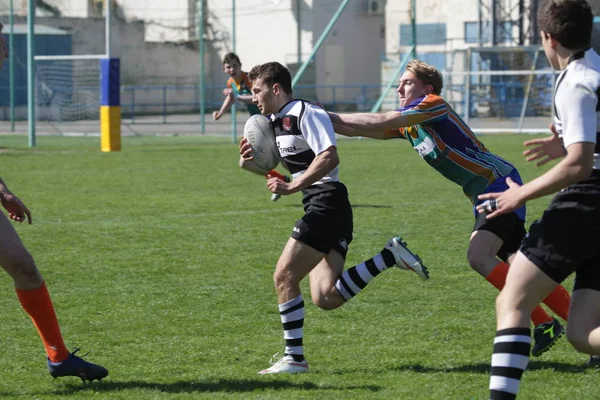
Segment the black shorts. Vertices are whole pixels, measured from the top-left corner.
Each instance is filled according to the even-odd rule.
[[[304,204],[305,215],[297,221],[290,236],[322,253],[328,254],[331,250],[335,250],[345,258],[348,250],[348,246],[352,240],[353,226],[353,215],[346,187],[340,182],[328,184],[315,194],[305,195],[303,200]]]
[[[509,256],[517,252],[520,246],[522,241],[526,234],[525,223],[516,213],[507,213],[499,216],[490,220],[486,220],[486,214],[478,214],[472,231],[488,231],[493,233],[501,239],[503,243],[497,254],[500,259],[506,262]]]
[[[544,213],[541,219],[533,223],[528,234],[522,244],[521,252],[542,271],[557,283],[563,282],[571,273],[576,272],[576,277],[574,290],[586,288],[600,291],[600,171],[595,170],[590,178],[570,186],[557,194]]]

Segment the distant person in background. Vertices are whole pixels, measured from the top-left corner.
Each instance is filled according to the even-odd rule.
[[[223,59],[223,71],[230,76],[226,83],[226,88],[222,90],[225,98],[219,111],[213,111],[213,118],[216,122],[226,113],[237,100],[245,104],[250,115],[260,114],[259,109],[252,102],[251,83],[246,72],[241,69],[242,64],[236,53],[227,53]],[[266,177],[269,173],[273,172],[272,175],[277,174],[290,183],[290,178],[274,171],[263,170],[250,161],[240,158],[239,164],[241,168]],[[280,194],[273,193],[271,196],[271,201],[276,201],[282,198]]]
[[[259,109],[252,102],[251,83],[246,72],[241,69],[242,64],[238,56],[234,53],[228,53],[224,56],[223,63],[223,71],[230,76],[226,83],[226,88],[222,90],[225,98],[219,111],[213,111],[213,118],[215,121],[220,119],[224,113],[228,111],[235,102],[239,101],[246,104],[250,116],[260,113]]]
[[[507,179],[521,183],[519,172],[511,163],[490,152],[452,108],[440,95],[443,87],[443,78],[439,71],[432,66],[418,60],[411,60],[399,81],[398,91],[400,109],[386,113],[365,113],[343,114],[329,113],[336,132],[348,136],[362,136],[377,139],[405,139],[416,151],[422,159],[448,179],[459,185],[473,206],[475,220],[467,252],[467,258],[470,266],[500,291],[504,286],[510,264],[526,233],[524,225],[526,212],[524,205],[494,220],[488,220],[474,208],[482,202],[477,196],[484,193],[501,192],[507,189]],[[535,345],[531,353],[536,357],[548,350],[565,333],[562,325],[539,306],[534,308],[531,318],[535,326],[534,335]],[[565,321],[568,316],[570,297],[566,289],[559,285],[542,301]]]

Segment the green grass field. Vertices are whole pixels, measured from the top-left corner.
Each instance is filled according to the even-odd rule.
[[[425,283],[413,274],[395,269],[382,273],[362,294],[337,311],[323,311],[310,304],[307,282],[302,286],[306,301],[305,348],[312,372],[306,375],[260,377],[256,372],[268,366],[270,356],[284,348],[272,277],[273,268],[293,225],[302,214],[299,194],[271,203],[264,179],[247,174],[237,167],[237,146],[219,139],[186,137],[160,138],[124,138],[122,153],[100,153],[98,138],[39,137],[36,149],[27,149],[25,137],[2,136],[1,177],[33,212],[33,226],[20,225],[16,228],[46,277],[69,348],[80,347],[90,360],[106,366],[111,373],[103,382],[83,385],[77,378],[51,379],[46,370],[44,349],[27,315],[21,310],[8,275],[0,274],[2,322],[0,326],[0,394],[1,398],[44,399],[186,399],[209,398],[246,399],[487,399],[488,372],[495,327],[494,302],[497,291],[467,266],[465,253],[473,221],[472,208],[460,189],[433,170],[403,141],[344,140],[339,143],[341,179],[347,184],[355,211],[355,235],[347,261],[348,267],[374,255],[395,234],[403,234],[411,249],[422,256],[432,275]],[[531,362],[521,387],[521,399],[600,399],[599,371],[583,368],[587,357],[574,351],[564,339],[549,352]],[[482,139],[490,149],[517,164],[527,181],[541,172],[521,158],[522,142],[531,136],[487,136]],[[540,215],[549,197],[531,203],[528,210],[529,222]]]

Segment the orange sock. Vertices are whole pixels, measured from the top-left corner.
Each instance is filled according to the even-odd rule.
[[[44,282],[39,288],[31,290],[24,290],[16,289],[18,298],[23,308],[30,316],[44,344],[49,359],[53,362],[59,362],[68,358],[69,353],[65,345],[61,334],[59,325],[49,293]]]
[[[485,278],[489,282],[499,290],[501,290],[504,286],[509,268],[507,264],[503,262],[499,262],[489,275]],[[531,318],[535,327],[542,323],[549,322],[554,319],[549,315],[539,306],[538,306],[533,310]]]
[[[278,172],[274,170],[270,170],[267,174],[266,177],[268,178],[270,174],[271,177],[275,177],[285,182],[290,182],[290,178],[289,177]]]
[[[557,315],[563,319],[568,321],[568,315],[570,304],[570,294],[563,286],[559,285],[554,290],[543,302],[545,304]]]

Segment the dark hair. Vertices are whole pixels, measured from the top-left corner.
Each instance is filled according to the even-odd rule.
[[[241,64],[241,62],[237,54],[230,52],[225,55],[223,59],[223,64],[230,64],[235,61],[236,62],[239,64]]]
[[[593,27],[593,14],[590,6],[586,0],[546,0],[538,10],[538,25],[543,32],[550,35],[554,38],[564,47],[571,50],[576,50],[584,48],[590,45]]]
[[[271,87],[275,84],[279,84],[280,86],[286,94],[292,94],[292,79],[289,70],[281,64],[277,62],[270,62],[258,65],[252,68],[248,74],[249,79],[253,81],[260,78],[268,85]]]

